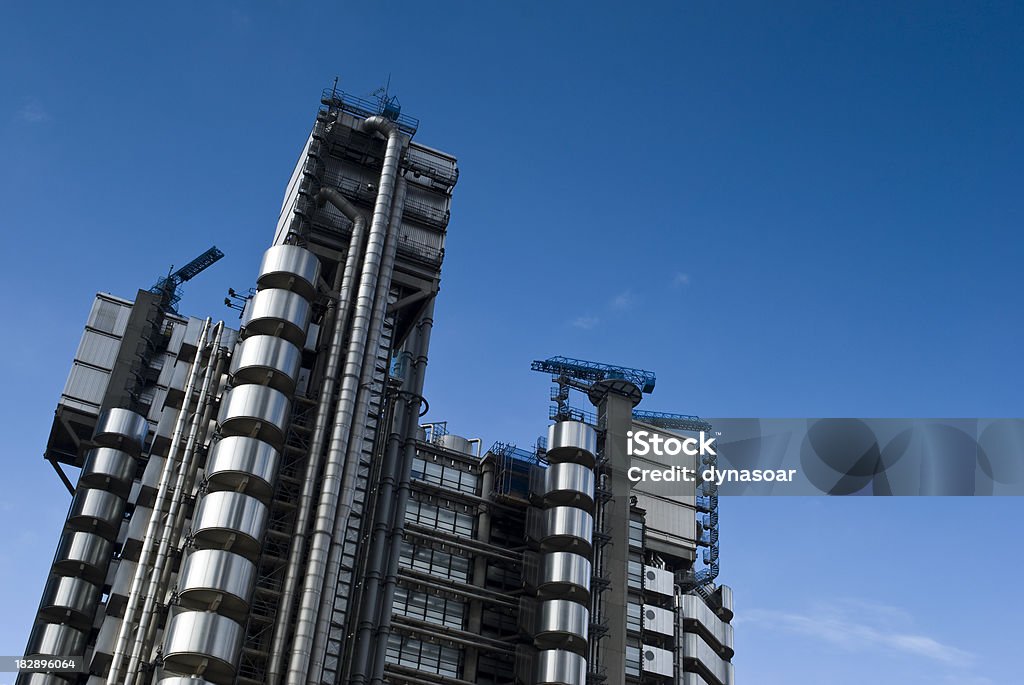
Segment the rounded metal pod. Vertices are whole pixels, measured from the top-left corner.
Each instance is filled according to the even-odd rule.
[[[311,312],[309,301],[298,294],[284,289],[276,288],[258,291],[249,302],[243,327],[246,336],[259,335],[268,335],[285,338],[300,347],[304,345]]]
[[[314,254],[299,246],[283,244],[271,247],[264,254],[257,279],[258,289],[277,288],[291,290],[310,300],[314,298],[320,270],[320,262]]]
[[[267,335],[256,335],[247,338],[238,345],[233,354],[230,371],[235,385],[249,383],[269,386],[287,394],[293,393],[301,362],[301,352],[298,347],[285,339]]]
[[[560,421],[548,427],[548,449],[545,457],[550,463],[571,462],[578,463],[593,468],[597,446],[597,434],[594,427],[586,423],[574,421]]]
[[[165,632],[164,669],[183,674],[193,674],[203,667],[202,674],[215,682],[231,680],[234,676],[242,639],[242,627],[237,622],[214,613],[187,611],[172,617]]]
[[[572,601],[556,599],[541,602],[538,613],[537,630],[534,636],[535,645],[540,649],[551,648],[564,648],[580,654],[586,653],[589,630],[589,611],[586,606]]]
[[[222,401],[218,420],[220,432],[225,435],[233,435],[255,437],[277,446],[283,444],[290,407],[289,399],[282,393],[269,387],[247,384],[234,387],[224,394]]]
[[[136,472],[137,464],[136,459],[127,452],[117,449],[106,447],[90,449],[86,454],[85,460],[79,480],[79,486],[109,490],[126,497],[130,490]]]
[[[93,441],[98,445],[123,449],[137,456],[143,447],[148,431],[148,422],[144,416],[126,409],[114,408],[102,412],[98,418],[93,434]]]
[[[552,464],[538,473],[535,492],[546,505],[570,505],[592,512],[594,504],[595,477],[592,469],[576,463],[566,462]]]
[[[541,536],[542,546],[549,551],[573,551],[589,557],[592,549],[593,519],[589,513],[581,509],[574,507],[561,506],[548,509],[544,512],[543,530]]]
[[[66,528],[71,530],[95,533],[109,540],[114,540],[119,532],[125,507],[125,500],[115,494],[105,490],[86,488],[79,488],[73,498],[66,524]]]
[[[472,443],[467,439],[458,435],[449,433],[440,436],[439,443],[443,448],[463,454],[475,454]]]
[[[548,598],[565,598],[584,604],[589,603],[592,568],[590,560],[581,555],[569,552],[552,552],[543,556],[541,562],[541,572],[538,590],[541,596]]]
[[[230,492],[211,492],[204,496],[198,505],[193,521],[192,532],[195,543],[201,548],[208,548],[230,550],[242,555],[251,560],[256,559],[259,554],[268,511],[266,506],[257,499],[240,493]]]
[[[178,582],[180,605],[186,608],[200,610],[211,610],[240,622],[247,618],[249,607],[249,600],[256,574],[255,565],[240,555],[222,550],[209,549],[195,551],[187,557],[180,571]]]
[[[83,631],[90,628],[100,594],[100,587],[79,578],[63,576],[51,576],[45,586],[39,611],[40,618],[55,623],[66,623]]]
[[[537,685],[585,685],[586,681],[587,667],[586,659],[582,656],[569,651],[556,649],[540,651],[537,655],[537,677],[536,681]]]
[[[66,531],[61,538],[53,566],[54,573],[67,576],[75,576],[96,584],[102,584],[105,578],[108,566],[113,554],[113,542],[93,533]]]
[[[26,650],[26,656],[79,656],[84,654],[86,639],[86,633],[67,625],[48,623],[37,623],[33,629]]]
[[[238,491],[255,497],[267,503],[272,496],[280,460],[279,452],[270,444],[254,438],[239,436],[224,437],[214,445],[207,460],[206,475],[210,491]]]

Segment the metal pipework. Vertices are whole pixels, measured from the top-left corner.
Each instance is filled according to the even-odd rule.
[[[311,441],[303,486],[296,518],[295,534],[292,539],[281,598],[276,618],[267,676],[269,685],[279,685],[284,667],[287,636],[305,549],[305,532],[309,525],[327,431],[342,352],[347,321],[351,306],[351,293],[357,277],[357,265],[362,256],[366,225],[365,217],[339,192],[331,188],[322,188],[317,196],[317,202],[330,202],[354,224],[344,266],[335,276],[334,288],[338,293],[323,379]]]
[[[310,546],[310,550],[286,681],[287,685],[305,685],[309,677],[310,657],[324,584],[326,570],[340,499],[345,510],[343,520],[347,523],[354,492],[342,492],[342,483],[354,481],[358,465],[358,456],[345,454],[351,431],[357,391],[362,382],[360,377],[375,293],[403,145],[402,133],[388,120],[377,115],[364,121],[363,129],[387,134],[387,145],[356,300],[338,402]]]
[[[172,544],[176,543],[184,522],[183,503],[190,491],[190,486],[198,469],[197,448],[203,441],[209,424],[215,392],[211,392],[211,387],[219,378],[223,365],[224,355],[221,346],[224,324],[220,321],[215,327],[207,365],[182,459],[179,463],[175,486],[160,540],[160,545],[153,565],[133,646],[126,673],[125,685],[134,685],[144,653],[151,647],[157,627],[153,617],[153,610],[161,593],[165,592],[170,578],[171,569],[167,564]]]
[[[347,453],[353,461],[361,454],[366,434],[368,405],[373,389],[378,349],[387,310],[391,283],[407,188],[406,179],[399,177],[376,290],[367,346],[361,371],[362,381],[359,388]],[[339,576],[345,543],[336,535],[332,542],[327,565],[325,590],[322,594],[313,647],[313,660],[310,671],[313,681],[321,677],[334,600],[331,582]],[[390,517],[391,495],[398,465],[396,460],[389,463],[386,459],[382,471],[382,489],[377,499],[379,512],[381,504],[386,508],[385,516]],[[344,530],[351,504],[350,500],[338,508],[334,531]],[[356,482],[342,481],[342,492],[354,492]],[[369,579],[375,568],[372,564],[367,567]],[[381,522],[381,529],[386,528],[389,517]],[[383,552],[384,539],[380,539],[380,544]]]
[[[427,355],[433,322],[434,300],[431,299],[418,325],[419,331],[418,351],[411,374],[416,392],[408,397],[407,420],[409,425],[404,446],[405,453],[398,492],[392,515],[391,529],[389,534],[390,546],[387,573],[381,595],[377,621],[377,641],[372,670],[371,685],[383,685],[385,661],[388,640],[391,631],[392,609],[398,578],[400,552],[405,522],[405,514],[411,488],[411,471],[416,455],[418,424],[417,426],[418,410],[421,401],[427,363]],[[368,638],[373,626],[369,626],[364,638]]]
[[[136,622],[141,596],[142,588],[157,539],[157,523],[164,515],[163,511],[172,476],[173,457],[178,451],[184,433],[188,407],[202,364],[202,349],[206,346],[211,320],[206,318],[197,341],[197,352],[189,371],[185,389],[183,405],[176,419],[167,458],[163,466],[157,495],[147,528],[138,564],[135,570],[124,616],[120,628],[107,680],[107,685],[123,685],[124,665],[132,629]]]

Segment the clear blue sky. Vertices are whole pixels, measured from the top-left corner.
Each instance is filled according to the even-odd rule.
[[[39,455],[95,290],[127,296],[216,243],[228,257],[190,285],[181,309],[194,315],[231,316],[220,304],[227,287],[247,288],[270,238],[284,187],[326,85],[338,74],[346,91],[365,96],[388,80],[408,113],[421,119],[420,140],[458,155],[463,175],[456,192],[427,384],[433,417],[459,432],[528,444],[546,424],[547,379],[527,371],[530,359],[560,354],[654,369],[660,381],[646,408],[721,416],[1021,416],[1021,313],[1024,6],[1007,2],[820,3],[811,1],[714,3],[181,3],[158,9],[130,4],[8,3],[0,10],[0,224],[5,243],[0,299],[8,321],[0,345],[2,444],[0,587],[0,654],[22,649],[67,504],[67,496]],[[737,587],[739,683],[1016,683],[1020,672],[1011,656],[1022,636],[1021,541],[1008,524],[1024,512],[1019,500],[743,500],[723,503],[723,580]]]

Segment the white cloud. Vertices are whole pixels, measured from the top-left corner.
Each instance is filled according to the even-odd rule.
[[[685,286],[690,284],[690,278],[689,274],[678,272],[673,276],[672,283],[673,287],[678,287]]]
[[[804,612],[751,609],[738,618],[741,622],[748,622],[803,635],[821,640],[852,652],[866,652],[879,651],[904,654],[947,665],[969,666],[975,659],[974,654],[944,643],[913,629],[911,616],[901,609],[871,601],[855,600],[841,600]]]
[[[31,124],[37,124],[49,121],[52,117],[35,98],[26,98],[22,106],[17,113],[17,118],[21,121]]]
[[[634,302],[634,299],[631,292],[628,290],[618,294],[609,301],[609,307],[614,310],[623,311],[631,308]]]
[[[570,322],[570,326],[584,330],[590,330],[597,326],[600,321],[598,317],[590,316],[581,316],[574,319]]]

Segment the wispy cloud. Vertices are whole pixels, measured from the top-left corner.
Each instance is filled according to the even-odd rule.
[[[675,287],[682,287],[690,284],[690,277],[688,273],[678,272],[673,275],[672,281],[672,285]]]
[[[840,600],[803,612],[752,609],[745,612],[739,620],[803,635],[824,641],[852,652],[882,651],[907,655],[947,665],[969,666],[976,658],[972,653],[944,643],[913,628],[911,616],[901,609],[871,601],[855,600]]]
[[[37,124],[46,122],[52,118],[48,111],[34,98],[31,97],[24,100],[16,115],[20,121],[31,124]]]
[[[630,309],[634,303],[634,299],[631,291],[627,290],[614,296],[609,302],[609,306],[612,310],[623,311]]]
[[[583,330],[590,330],[596,327],[600,321],[599,317],[591,316],[581,316],[574,319],[570,322],[570,326]]]

